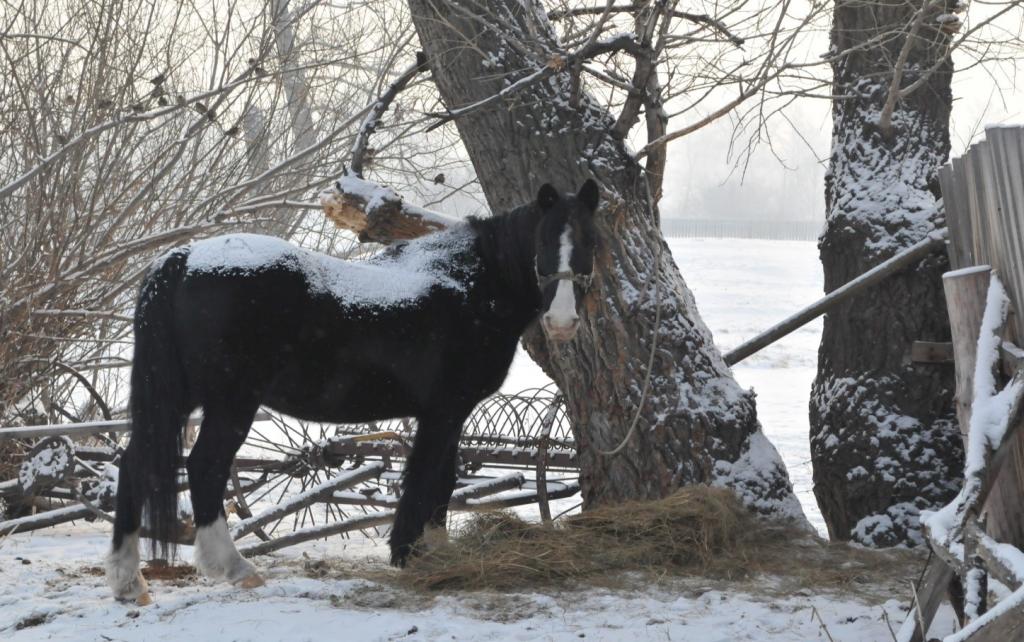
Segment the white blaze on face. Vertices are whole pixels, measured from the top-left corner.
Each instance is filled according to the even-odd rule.
[[[574,333],[578,318],[576,307],[575,294],[572,281],[565,279],[557,281],[556,292],[548,311],[544,316],[544,322],[549,332],[555,335],[562,335],[555,338],[572,338],[570,333]],[[570,270],[570,260],[573,249],[571,226],[567,223],[565,229],[560,237],[559,260],[558,272],[565,272]]]

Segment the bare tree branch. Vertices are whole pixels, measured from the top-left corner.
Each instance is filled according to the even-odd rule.
[[[371,106],[359,129],[352,147],[351,156],[351,173],[362,179],[366,153],[370,137],[376,131],[381,117],[388,109],[399,93],[403,91],[416,75],[427,70],[427,62],[425,54],[417,52],[416,63],[404,71]]]

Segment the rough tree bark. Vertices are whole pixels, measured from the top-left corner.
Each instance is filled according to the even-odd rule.
[[[825,317],[817,375],[810,400],[811,446],[815,494],[832,538],[880,546],[923,543],[918,518],[920,510],[945,504],[957,490],[962,454],[953,403],[954,371],[947,365],[911,363],[909,355],[913,340],[949,341],[941,276],[949,264],[939,252],[839,307]],[[837,1],[831,35],[832,52],[853,51],[833,64],[835,96],[845,96],[833,103],[833,145],[826,185],[827,227],[818,243],[828,292],[917,241],[944,223],[936,204],[937,188],[936,171],[948,158],[952,64],[941,61],[950,40],[935,18],[952,10],[941,3]],[[905,88],[933,69],[919,89],[895,102],[887,129],[886,105],[892,84]],[[894,84],[894,69],[903,73]]]
[[[548,64],[558,71],[544,80],[455,120],[491,208],[498,213],[532,200],[541,184],[549,181],[563,191],[574,190],[589,176],[596,177],[602,188],[595,286],[585,300],[578,337],[566,347],[549,346],[536,328],[527,337],[527,348],[565,394],[578,443],[585,506],[631,499],[662,497],[682,485],[705,482],[732,487],[747,504],[765,514],[804,519],[780,457],[759,429],[753,393],[740,389],[722,358],[658,229],[643,169],[613,132],[614,118],[584,91],[575,96],[571,70],[540,4],[518,0],[460,1],[409,0],[412,17],[442,99],[450,111],[489,97]],[[620,453],[609,457],[600,452],[614,449],[626,436],[636,416],[637,428]],[[655,340],[648,390],[643,391]]]

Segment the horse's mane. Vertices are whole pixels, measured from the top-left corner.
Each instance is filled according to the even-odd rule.
[[[537,284],[533,276],[534,268],[534,239],[539,217],[535,204],[531,203],[489,218],[470,217],[468,220],[477,237],[480,254],[486,265],[497,270],[500,277],[509,287],[519,291],[528,291]]]

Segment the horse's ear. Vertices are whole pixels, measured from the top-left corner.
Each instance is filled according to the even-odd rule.
[[[538,205],[543,209],[547,209],[553,206],[560,198],[558,191],[554,187],[547,183],[546,183],[538,190],[537,201]]]
[[[596,181],[592,179],[588,179],[580,189],[576,198],[589,208],[591,212],[596,211],[599,200],[599,189]]]

